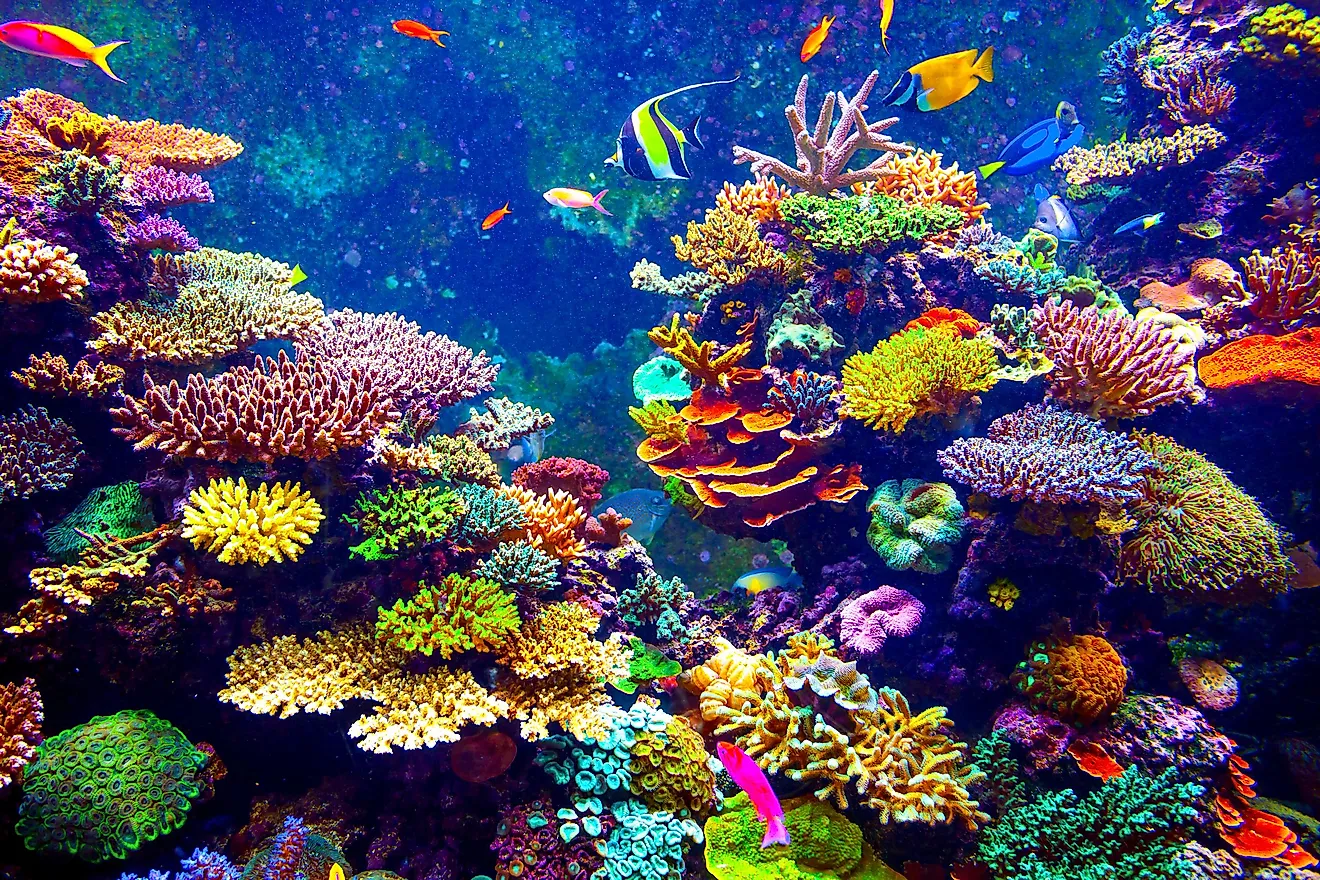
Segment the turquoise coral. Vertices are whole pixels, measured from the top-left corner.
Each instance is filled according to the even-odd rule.
[[[799,237],[813,247],[836,253],[853,254],[880,249],[901,241],[916,241],[963,226],[966,217],[957,209],[940,204],[928,205],[908,204],[887,195],[855,196],[829,198],[807,194],[800,194],[780,201],[780,212]]]
[[[666,581],[653,571],[638,575],[634,587],[620,593],[616,607],[621,619],[633,626],[654,625],[659,640],[685,639],[688,634],[687,627],[682,618],[684,607],[696,597],[679,578],[675,577]]]
[[[520,531],[526,526],[526,517],[517,501],[482,485],[468,483],[458,487],[455,492],[467,508],[452,532],[455,542],[470,546],[486,546],[497,543],[502,536]]]
[[[788,295],[771,321],[765,345],[767,359],[773,363],[780,361],[787,351],[797,352],[807,361],[828,361],[832,355],[843,347],[839,338],[812,304],[812,295],[810,289],[802,288]]]
[[[666,811],[650,812],[640,801],[622,801],[610,808],[617,822],[605,845],[605,866],[593,876],[593,880],[676,880],[683,875],[686,848],[691,843],[701,843],[704,838],[701,828],[692,820]]]
[[[503,542],[484,560],[473,571],[479,577],[487,579],[519,592],[539,593],[554,587],[558,581],[559,560],[525,542]]]
[[[150,505],[143,496],[136,482],[129,481],[98,488],[89,493],[77,507],[44,533],[47,551],[54,560],[65,563],[73,562],[89,542],[80,532],[99,537],[114,538],[126,538],[150,531],[156,524]]]
[[[867,532],[867,540],[889,568],[896,570],[912,569],[924,573],[939,573],[947,570],[952,560],[952,547],[962,539],[964,510],[952,486],[946,483],[929,483],[911,479],[903,481],[891,480],[881,485],[872,496],[868,509],[872,516]]]
[[[106,163],[74,151],[68,151],[57,161],[46,164],[40,170],[40,191],[51,206],[61,210],[78,213],[98,213],[118,206],[124,191],[126,177],[122,170],[120,158],[112,158]]]

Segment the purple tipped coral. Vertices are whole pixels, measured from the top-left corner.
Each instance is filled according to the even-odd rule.
[[[889,637],[906,637],[911,635],[920,623],[926,610],[924,604],[908,592],[889,586],[882,586],[845,604],[841,611],[840,636],[843,646],[850,654],[862,657],[872,657],[878,655]]]
[[[152,166],[133,172],[126,191],[132,199],[150,208],[159,209],[198,203],[213,203],[214,197],[210,185],[197,174],[190,174],[156,166]]]
[[[190,235],[185,227],[175,219],[153,214],[127,228],[126,235],[130,244],[140,251],[160,250],[170,253],[178,253],[197,250],[200,246],[199,241]]]

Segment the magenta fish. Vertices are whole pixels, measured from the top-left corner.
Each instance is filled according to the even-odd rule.
[[[766,833],[761,843],[763,849],[775,844],[789,845],[789,833],[784,823],[784,814],[778,798],[761,768],[740,747],[722,742],[717,745],[718,755],[723,765],[733,779],[749,797],[759,817],[767,823]]]

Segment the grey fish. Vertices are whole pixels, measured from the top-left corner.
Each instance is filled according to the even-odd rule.
[[[1037,212],[1033,227],[1039,230],[1053,235],[1060,241],[1075,242],[1079,240],[1078,228],[1064,200],[1056,195],[1052,195],[1043,187],[1037,184],[1035,188],[1035,197],[1038,201]]]
[[[649,545],[673,510],[673,506],[664,492],[658,490],[640,489],[631,489],[618,494],[597,504],[594,510],[601,512],[612,508],[615,512],[632,520],[632,524],[625,532],[641,543]]]

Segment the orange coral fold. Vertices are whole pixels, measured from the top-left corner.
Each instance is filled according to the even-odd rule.
[[[1306,328],[1284,336],[1254,335],[1230,343],[1200,360],[1197,367],[1199,377],[1206,386],[1213,389],[1236,387],[1272,381],[1291,381],[1320,386],[1320,328]]]

